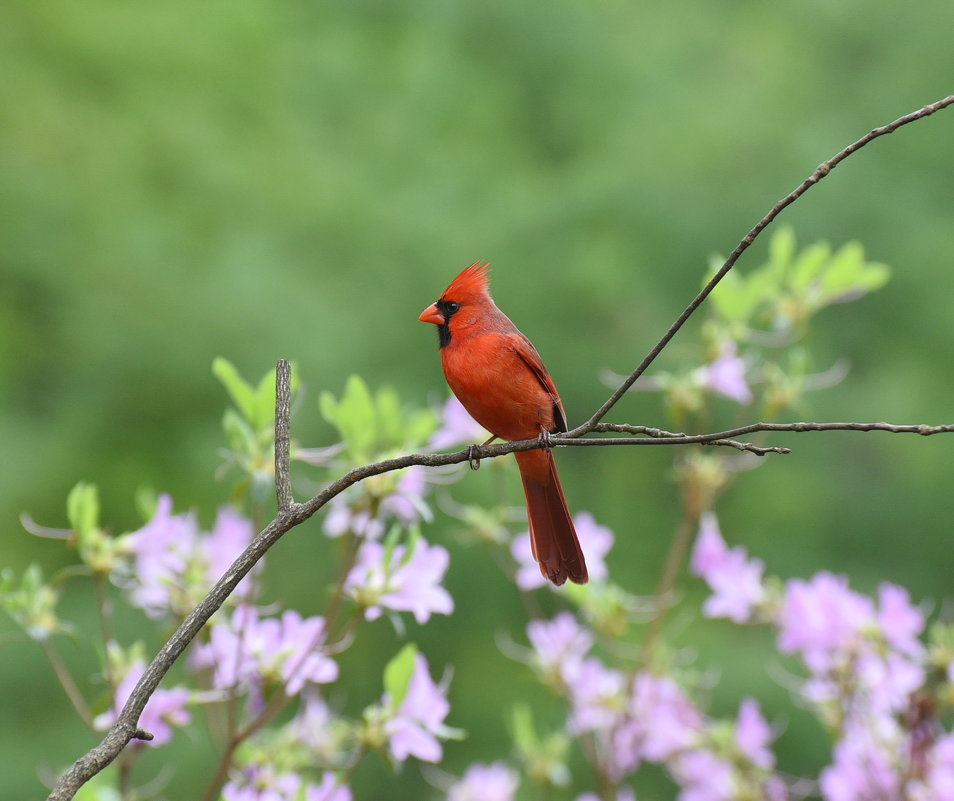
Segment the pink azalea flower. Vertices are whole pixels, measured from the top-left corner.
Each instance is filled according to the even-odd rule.
[[[570,689],[571,713],[567,728],[572,734],[611,729],[622,719],[626,708],[626,679],[621,672],[606,668],[598,658],[590,657],[577,664],[571,671],[567,671],[566,679]]]
[[[688,751],[679,756],[674,766],[675,777],[682,788],[677,797],[678,801],[731,801],[735,798],[732,765],[710,751],[701,749]]]
[[[629,787],[618,787],[615,801],[636,801],[635,791]],[[594,793],[587,792],[577,797],[575,801],[602,801],[601,797]]]
[[[190,715],[186,707],[190,698],[190,692],[183,688],[164,689],[160,688],[155,691],[147,702],[140,716],[138,726],[154,735],[153,741],[143,741],[155,746],[165,744],[171,739],[174,727],[180,727],[189,723]],[[94,719],[94,727],[99,730],[105,730],[113,724],[145,671],[145,662],[137,661],[130,667],[117,687],[112,708]]]
[[[144,527],[128,535],[127,542],[133,561],[129,593],[132,603],[152,618],[158,618],[170,613],[186,613],[206,593],[250,543],[254,534],[251,523],[229,507],[220,508],[212,533],[201,532],[194,514],[172,515],[173,501],[170,495],[164,494],[159,497],[155,515]],[[252,589],[251,576],[246,576],[238,586],[233,597],[237,599],[249,599]],[[252,572],[258,571],[264,566],[261,561]]]
[[[862,629],[875,623],[875,611],[870,599],[851,591],[846,577],[822,571],[808,581],[795,579],[788,582],[779,622],[779,648],[784,652],[797,652],[802,654],[809,667],[816,672],[823,672],[831,663],[833,652],[846,649],[861,636]]]
[[[519,782],[518,774],[500,761],[490,764],[476,763],[467,768],[462,778],[450,787],[447,794],[447,801],[513,801]]]
[[[909,798],[913,801],[950,801],[954,796],[954,734],[946,734],[937,740],[926,756],[926,768],[923,779],[913,782],[909,786]]]
[[[200,547],[206,567],[206,581],[209,588],[223,576],[238,556],[242,554],[251,542],[255,533],[252,522],[238,514],[236,510],[229,506],[223,506],[219,511],[212,531],[201,540]],[[232,597],[241,600],[249,600],[253,586],[251,579],[253,574],[261,569],[263,562],[259,562],[250,575],[246,576],[238,585]]]
[[[280,772],[274,766],[253,764],[245,767],[230,781],[222,789],[222,801],[297,801],[302,783],[301,775],[291,772]]]
[[[213,669],[213,685],[221,690],[240,686],[260,687],[265,684],[282,684],[287,695],[295,695],[308,684],[327,683],[336,680],[338,673],[337,664],[323,652],[325,619],[319,617],[303,618],[296,610],[286,610],[280,618],[271,617],[260,619],[256,610],[249,606],[236,609],[229,622],[213,625],[208,643],[196,648],[192,661],[193,667]]]
[[[365,609],[365,616],[369,621],[378,618],[385,609],[412,612],[419,623],[425,623],[433,613],[450,614],[454,607],[452,598],[440,584],[449,565],[449,554],[442,546],[429,546],[423,539],[418,539],[409,556],[405,545],[399,545],[389,550],[379,542],[367,541],[361,545],[355,565],[348,574],[344,586],[345,591]]]
[[[745,698],[740,705],[735,730],[735,741],[741,753],[745,755],[748,760],[757,766],[768,769],[774,765],[774,756],[767,746],[772,740],[771,730],[761,713],[758,702],[751,698]]]
[[[411,756],[423,761],[437,763],[442,759],[442,747],[438,738],[446,732],[443,724],[450,708],[443,689],[434,683],[430,676],[426,659],[420,653],[415,656],[415,669],[410,681],[406,696],[393,717],[384,725],[389,741],[389,750],[395,761],[402,762]]]
[[[911,695],[922,686],[926,678],[924,668],[904,655],[896,653],[878,654],[870,650],[866,650],[856,657],[855,674],[859,686],[857,692],[862,693],[874,714],[890,714],[900,712],[909,707]]]
[[[440,428],[433,436],[428,446],[429,450],[443,450],[462,445],[478,444],[486,440],[488,436],[488,432],[474,420],[455,396],[451,395],[442,408],[441,416],[442,420]]]
[[[134,580],[130,592],[131,602],[152,618],[159,618],[173,609],[173,592],[182,582],[189,562],[193,555],[198,535],[198,525],[194,514],[172,515],[173,501],[170,495],[164,494],[159,497],[154,517],[144,526],[128,536],[128,542],[134,561],[133,576]]]
[[[895,750],[896,746],[884,744],[876,740],[870,731],[863,729],[846,735],[833,749],[834,762],[824,769],[818,778],[823,801],[872,801],[883,799],[902,799],[901,782],[894,760],[899,755]]]
[[[738,356],[736,342],[727,340],[721,343],[718,356],[714,361],[698,370],[696,374],[703,386],[715,393],[723,396],[742,404],[749,404],[752,399],[752,392],[746,381],[746,365],[743,359]]]
[[[551,621],[534,620],[527,625],[527,634],[534,651],[535,660],[545,674],[564,680],[567,675],[571,675],[595,642],[594,636],[590,630],[580,625],[571,613],[565,611],[560,613]]]
[[[332,500],[322,526],[324,533],[330,537],[338,537],[348,533],[370,540],[379,540],[394,521],[405,528],[419,522],[430,522],[433,518],[433,513],[424,499],[427,490],[426,469],[421,466],[413,466],[401,472],[393,491],[377,500],[375,514],[368,508],[368,503],[364,489],[357,489],[337,495]]]
[[[912,604],[907,590],[899,586],[884,582],[878,589],[879,601],[877,615],[877,621],[882,632],[892,647],[905,654],[912,656],[922,655],[924,648],[918,637],[923,632],[925,620],[922,611]]]
[[[323,775],[321,785],[308,784],[305,789],[305,796],[304,801],[352,801],[352,794],[349,787],[340,783],[335,775],[327,770]]]
[[[704,602],[703,611],[708,617],[726,617],[738,623],[748,622],[757,606],[764,601],[765,595],[762,579],[764,564],[761,560],[748,557],[747,551],[741,546],[729,549],[721,535],[716,516],[710,511],[701,516],[699,531],[690,562],[691,569],[706,581],[714,593]]]
[[[704,727],[704,719],[679,686],[670,678],[641,671],[635,678],[629,703],[629,716],[634,723],[637,743],[642,756],[653,762],[662,762],[691,747],[697,740]]]

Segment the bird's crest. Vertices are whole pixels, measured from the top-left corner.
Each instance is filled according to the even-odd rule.
[[[489,296],[489,263],[477,261],[466,268],[456,277],[442,294],[442,298],[459,302],[464,302],[480,296]]]

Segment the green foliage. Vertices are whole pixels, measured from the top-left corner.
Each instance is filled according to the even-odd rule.
[[[891,276],[887,265],[866,261],[862,245],[856,241],[847,243],[834,252],[828,242],[821,241],[797,251],[794,231],[791,226],[780,226],[769,238],[769,261],[745,274],[736,267],[728,273],[712,292],[710,298],[716,315],[737,337],[754,328],[791,329],[801,332],[809,317],[829,305],[854,299],[883,286]],[[723,259],[713,257],[706,281],[721,267]]]
[[[532,781],[538,785],[561,787],[566,786],[570,780],[570,774],[567,762],[571,742],[564,731],[555,731],[548,735],[541,737],[537,732],[530,706],[518,702],[513,708],[510,719],[511,734],[518,758]]]
[[[735,266],[711,292],[702,331],[704,345],[703,368],[695,358],[687,370],[662,372],[653,378],[665,394],[668,414],[679,429],[694,429],[700,420],[710,424],[712,394],[720,394],[757,409],[760,419],[774,420],[783,412],[799,405],[805,391],[811,387],[813,358],[806,344],[813,317],[828,306],[858,299],[886,284],[891,272],[886,265],[865,261],[862,245],[851,241],[836,251],[824,240],[798,250],[793,229],[786,225],[775,230],[768,242],[768,261],[747,273]],[[713,257],[706,281],[710,279],[724,262]]]
[[[322,416],[337,429],[353,463],[362,464],[372,461],[375,456],[381,457],[420,447],[436,429],[438,421],[432,410],[403,411],[396,390],[385,386],[373,394],[362,378],[353,374],[347,381],[343,395],[338,400],[328,391],[320,393],[320,407]]]
[[[117,566],[124,548],[122,539],[113,538],[99,523],[100,507],[98,488],[93,484],[86,482],[78,482],[70,492],[67,498],[67,516],[72,529],[73,541],[77,548],[81,560],[95,575],[108,576]]]
[[[225,387],[235,406],[240,420],[258,437],[263,436],[265,432],[273,430],[275,407],[275,370],[265,374],[255,387],[243,378],[233,364],[223,357],[217,357],[213,361],[212,372]],[[291,390],[293,397],[298,388],[299,380],[292,365]]]
[[[418,651],[417,646],[413,643],[407,643],[401,649],[386,665],[384,669],[384,689],[388,696],[390,704],[395,708],[400,707],[406,697],[414,670]]]
[[[23,630],[33,640],[45,640],[55,634],[68,632],[72,629],[58,618],[56,611],[59,596],[53,586],[44,581],[42,568],[37,564],[31,564],[24,571],[18,584],[13,569],[5,568],[0,574],[0,606]]]
[[[71,491],[67,497],[67,516],[74,534],[81,544],[96,536],[99,532],[99,514],[100,510],[97,486],[84,482],[79,482]]]

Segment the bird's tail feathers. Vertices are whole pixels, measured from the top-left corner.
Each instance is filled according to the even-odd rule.
[[[578,584],[586,584],[588,576],[584,558],[556,469],[554,458],[550,450],[521,451],[515,454],[521,473],[526,499],[533,554],[544,577],[557,585],[563,585],[567,579]]]

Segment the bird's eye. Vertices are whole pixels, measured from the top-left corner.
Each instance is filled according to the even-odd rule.
[[[446,309],[448,314],[453,314],[460,309],[460,304],[456,302],[451,301],[446,303]]]

